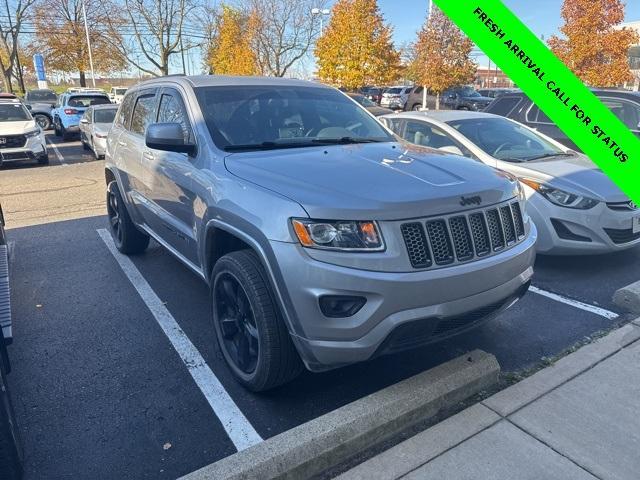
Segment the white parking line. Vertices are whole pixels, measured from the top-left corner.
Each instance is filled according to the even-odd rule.
[[[63,156],[54,143],[47,137],[46,139],[53,149],[56,156],[58,160],[62,166],[68,166],[68,165],[65,161]]]
[[[529,290],[530,291],[537,294],[574,307],[612,320],[617,319],[620,315],[602,308],[598,307],[575,300],[561,296],[561,295],[543,290],[532,285]]]
[[[248,448],[263,441],[259,434],[255,430],[229,395],[196,348],[191,342],[168,310],[130,259],[118,252],[109,232],[100,228],[97,232],[122,269],[125,274],[147,306],[187,368],[189,372],[223,426],[238,451]]]

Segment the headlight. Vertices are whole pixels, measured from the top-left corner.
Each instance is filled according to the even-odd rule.
[[[569,208],[585,210],[591,209],[597,205],[600,201],[586,197],[559,189],[525,178],[520,178],[521,182],[527,185],[542,195],[553,204]]]
[[[332,221],[301,219],[293,219],[292,224],[295,232],[301,244],[306,247],[313,248],[352,251],[379,251],[384,250],[384,243],[377,224],[372,221]]]
[[[38,136],[41,132],[42,131],[38,128],[31,130],[30,130],[24,133],[27,138],[30,138]]]

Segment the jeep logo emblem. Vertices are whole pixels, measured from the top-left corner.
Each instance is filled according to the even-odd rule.
[[[467,197],[462,196],[460,201],[460,205],[462,206],[475,205],[481,205],[482,201],[482,200],[480,196]]]

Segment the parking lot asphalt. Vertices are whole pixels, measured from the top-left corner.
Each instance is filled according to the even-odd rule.
[[[78,142],[66,143],[48,136],[60,155],[51,150],[51,166],[6,166],[0,170],[0,198],[7,218],[9,240],[13,243],[11,265],[15,341],[9,350],[14,369],[9,379],[26,454],[26,478],[175,478],[236,452],[236,446],[227,433],[234,426],[221,422],[211,406],[211,393],[205,393],[193,379],[193,369],[176,350],[159,324],[157,316],[138,292],[97,231],[105,227],[103,164],[84,152]],[[131,258],[134,267],[165,307],[168,315],[204,359],[214,378],[261,438],[268,438],[343,405],[476,348],[495,354],[506,373],[529,369],[591,335],[626,320],[626,316],[610,301],[615,289],[640,279],[640,250],[602,257],[539,258],[533,285],[560,298],[531,293],[499,318],[468,334],[435,345],[320,374],[304,373],[290,384],[264,394],[249,393],[235,382],[223,361],[214,339],[207,286],[156,243],[144,254]],[[589,305],[610,311],[589,310]]]

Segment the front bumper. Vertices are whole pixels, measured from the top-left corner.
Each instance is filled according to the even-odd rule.
[[[0,148],[0,166],[6,163],[10,163],[24,161],[36,161],[46,156],[47,154],[46,148],[44,144],[44,138],[40,135],[35,137],[29,138],[24,146],[19,148]]]
[[[554,205],[539,194],[535,193],[530,196],[527,211],[538,229],[539,236],[537,250],[539,254],[554,255],[575,255],[604,254],[628,249],[640,244],[640,233],[633,233],[633,219],[640,216],[640,210],[613,210],[603,202],[588,210],[580,210],[567,208]]]
[[[103,156],[105,155],[106,151],[106,138],[94,137],[93,144],[92,146],[94,151],[96,155]]]
[[[319,371],[367,360],[378,354],[409,348],[453,335],[496,315],[511,305],[525,292],[533,274],[535,255],[536,230],[532,224],[528,237],[519,244],[500,254],[473,262],[435,270],[403,272],[377,272],[339,266],[312,259],[299,244],[271,242],[292,306],[287,316],[296,318],[304,334],[292,336],[304,362],[310,370]],[[324,295],[348,295],[365,297],[367,302],[354,316],[343,318],[329,318],[324,316],[319,307],[319,298]],[[424,332],[418,342],[398,340],[391,337],[401,326],[410,324]],[[448,321],[458,322],[460,327],[448,328]]]

